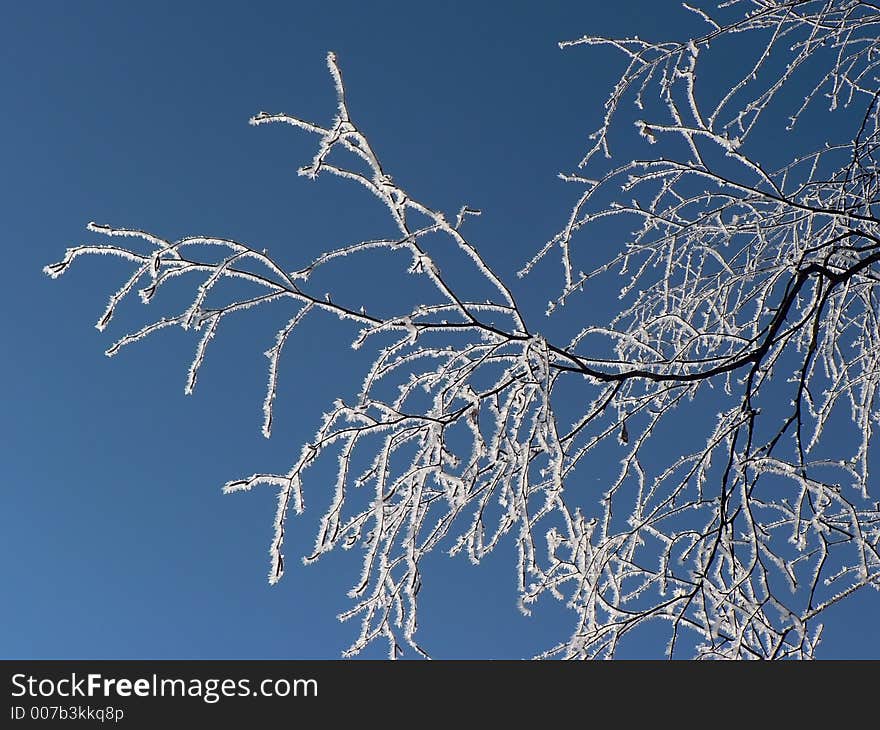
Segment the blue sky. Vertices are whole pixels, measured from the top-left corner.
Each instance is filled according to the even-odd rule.
[[[7,344],[0,368],[6,387],[0,437],[3,602],[0,606],[0,655],[13,658],[335,658],[350,644],[357,627],[336,621],[359,569],[350,554],[332,555],[307,569],[295,558],[310,548],[324,499],[320,472],[313,476],[309,510],[288,526],[287,575],[275,588],[265,582],[275,496],[270,489],[223,497],[219,488],[229,479],[265,470],[286,470],[334,397],[355,394],[367,356],[348,348],[353,332],[334,321],[312,321],[298,335],[283,363],[273,438],[259,435],[267,349],[279,321],[256,312],[226,326],[212,346],[194,396],[184,398],[183,385],[195,342],[191,334],[168,331],[108,360],[102,351],[144,316],[134,304],[120,312],[115,328],[103,335],[92,326],[126,269],[113,261],[82,260],[58,282],[40,271],[72,245],[97,240],[84,227],[90,221],[151,230],[169,239],[194,233],[230,237],[268,248],[295,269],[321,251],[374,234],[387,224],[376,201],[331,179],[310,183],[294,173],[314,152],[314,140],[289,127],[250,128],[246,120],[259,110],[283,111],[326,123],[336,105],[324,60],[327,50],[336,51],[346,79],[350,108],[395,179],[435,208],[454,212],[465,202],[484,211],[470,226],[471,239],[507,280],[565,221],[573,194],[554,175],[579,161],[620,60],[588,49],[559,50],[555,42],[589,33],[675,37],[688,17],[671,2],[347,3],[265,3],[258,9],[230,3],[17,3],[6,7],[0,56],[3,215],[0,228],[5,251],[0,299]],[[568,612],[545,601],[529,620],[517,612],[509,548],[477,567],[435,556],[423,592],[420,638],[438,658],[526,657],[553,644],[571,631]],[[880,657],[876,596],[866,595],[829,613],[824,656]],[[541,316],[547,297],[540,280],[513,284],[534,317]],[[644,656],[652,647],[635,644],[623,653]],[[361,656],[385,656],[384,645]],[[379,282],[387,271],[365,270]]]

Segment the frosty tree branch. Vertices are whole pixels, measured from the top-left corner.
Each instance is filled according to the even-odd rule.
[[[81,254],[108,254],[130,261],[135,271],[112,296],[96,326],[106,328],[119,302],[136,290],[147,304],[166,282],[189,273],[202,277],[190,306],[115,342],[107,355],[168,325],[202,331],[185,389],[192,392],[209,343],[226,316],[279,299],[290,303],[291,315],[271,345],[263,434],[271,435],[279,357],[303,318],[331,314],[360,326],[354,347],[373,346],[377,355],[352,402],[336,401],[287,474],[258,474],[226,484],[226,493],[268,484],[279,491],[269,581],[282,577],[284,532],[289,511],[303,512],[305,472],[320,458],[335,453],[339,464],[332,503],[320,523],[310,563],[336,547],[362,549],[363,569],[342,619],[361,618],[351,655],[382,636],[393,658],[408,646],[425,655],[415,638],[422,558],[436,548],[479,561],[506,538],[517,543],[520,604],[524,612],[544,595],[564,600],[574,616],[570,637],[543,655],[582,658],[612,656],[623,636],[657,618],[669,625],[668,656],[743,658],[812,658],[821,634],[820,614],[829,606],[865,586],[880,587],[880,511],[869,490],[869,467],[880,381],[878,166],[880,6],[854,0],[730,0],[714,11],[684,6],[706,23],[706,34],[671,43],[587,37],[560,45],[609,46],[625,56],[627,67],[605,102],[605,116],[577,173],[562,176],[583,189],[566,224],[521,270],[521,277],[561,251],[562,289],[549,303],[548,316],[604,277],[623,275],[620,312],[608,323],[589,323],[567,340],[552,342],[530,328],[516,298],[461,230],[474,210],[464,205],[454,221],[412,197],[386,173],[363,131],[352,121],[335,55],[327,57],[339,104],[334,121],[326,127],[284,114],[257,114],[251,124],[287,123],[318,137],[318,152],[299,173],[313,179],[327,173],[360,184],[385,204],[398,234],[326,252],[304,267],[290,272],[278,260],[237,241],[199,236],[171,242],[149,233],[89,224],[89,231],[115,239],[133,239],[142,248],[111,244],[77,246],[45,271],[56,278]],[[411,255],[410,273],[424,281],[423,305],[384,318],[309,289],[313,272],[353,253],[403,249]],[[761,136],[776,120],[792,129],[808,114],[833,113],[852,138],[802,150],[789,134],[792,153],[782,165],[769,165]],[[422,242],[439,234],[464,255],[495,295],[486,302],[467,301],[444,276]],[[711,46],[724,44],[755,55],[727,90],[696,82]],[[604,263],[585,273],[576,264],[592,225],[619,220],[629,232]],[[707,430],[680,436],[681,452],[671,457],[662,437],[681,412],[714,412]],[[624,136],[632,103],[640,116],[633,125],[646,157],[612,164],[612,135]],[[582,413],[563,423],[555,399],[560,384],[574,381],[584,395]],[[598,495],[582,488],[585,468],[619,458],[618,473]],[[254,291],[230,304],[207,306],[212,291],[230,278],[246,282]],[[853,448],[839,454],[843,430]]]

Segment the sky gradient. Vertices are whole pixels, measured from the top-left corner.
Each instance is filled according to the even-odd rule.
[[[4,658],[336,658],[358,632],[334,617],[350,605],[345,593],[358,576],[357,555],[331,555],[306,568],[296,559],[311,547],[332,474],[325,468],[312,474],[306,515],[288,522],[287,574],[277,587],[266,582],[275,493],[268,488],[224,497],[219,490],[227,480],[259,471],[287,470],[335,397],[355,394],[370,354],[349,348],[355,330],[334,320],[313,319],[297,334],[283,360],[272,439],[260,436],[268,347],[284,313],[245,315],[220,329],[192,397],[182,392],[196,339],[189,332],[165,331],[108,360],[102,353],[111,342],[144,320],[135,303],[121,309],[110,333],[92,327],[126,270],[119,262],[83,258],[57,282],[41,273],[71,245],[101,240],[84,229],[89,221],[152,231],[168,239],[198,233],[233,238],[272,250],[293,269],[328,249],[387,230],[386,214],[370,196],[334,180],[305,181],[295,171],[314,155],[315,139],[290,127],[251,128],[246,120],[260,110],[283,111],[326,124],[336,107],[324,58],[335,50],[346,81],[350,110],[395,178],[429,205],[452,213],[466,203],[484,212],[468,226],[469,237],[538,318],[559,271],[516,282],[514,273],[565,221],[574,195],[555,174],[574,168],[601,113],[605,92],[622,66],[613,56],[586,49],[559,50],[556,42],[588,34],[678,36],[689,18],[675,4],[638,2],[612,4],[591,2],[434,3],[265,3],[257,10],[233,3],[17,3],[5,8],[0,71],[6,102],[0,110],[4,157],[0,230],[5,251],[0,302],[7,342],[0,372],[7,386],[0,428],[2,574],[7,584],[0,612],[0,652]],[[480,567],[434,555],[421,595],[420,641],[438,658],[527,658],[569,635],[573,615],[543,599],[530,619],[518,613],[509,543]],[[877,594],[866,594],[828,612],[823,657],[880,657]],[[400,279],[379,264],[350,284],[369,297]],[[622,647],[621,656],[651,656],[657,647],[643,643]],[[379,642],[360,656],[384,657],[387,648]]]

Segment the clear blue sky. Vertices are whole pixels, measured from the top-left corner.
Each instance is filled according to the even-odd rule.
[[[348,646],[358,627],[336,621],[358,569],[354,554],[333,555],[306,569],[296,559],[311,546],[326,490],[315,472],[306,516],[289,522],[286,578],[275,588],[265,582],[275,493],[268,489],[223,497],[219,487],[230,478],[289,467],[334,397],[355,394],[366,359],[349,348],[352,332],[333,320],[314,321],[296,336],[283,364],[273,439],[259,435],[267,350],[279,322],[259,314],[244,317],[219,332],[192,398],[182,395],[194,341],[179,330],[143,342],[111,360],[102,354],[109,343],[144,317],[134,304],[122,310],[113,332],[101,334],[92,326],[126,269],[114,261],[82,260],[57,283],[40,272],[70,245],[97,240],[83,229],[88,221],[149,229],[169,239],[195,233],[229,237],[268,248],[295,269],[320,251],[372,235],[384,225],[383,212],[370,197],[331,180],[308,183],[294,172],[313,155],[314,140],[289,127],[250,128],[246,119],[258,110],[284,111],[326,123],[335,109],[324,57],[336,50],[347,82],[351,110],[396,179],[430,205],[453,213],[465,202],[485,212],[470,228],[472,239],[507,279],[563,223],[573,195],[554,175],[579,161],[620,58],[583,49],[560,51],[555,42],[589,33],[676,36],[686,15],[673,2],[445,2],[229,3],[10,3],[5,7],[0,58],[2,160],[0,233],[4,249],[0,303],[6,342],[0,364],[5,389],[0,430],[1,483],[0,570],[5,583],[0,612],[0,656],[25,658],[334,658]],[[422,601],[420,639],[437,658],[527,657],[569,634],[572,616],[545,601],[529,620],[517,612],[509,548],[479,567],[438,557],[429,566]],[[829,613],[824,656],[880,657],[876,596],[867,595]],[[517,293],[539,317],[548,297],[537,284],[517,282]],[[625,654],[640,656],[650,648],[634,645]],[[385,656],[384,644],[361,656]]]

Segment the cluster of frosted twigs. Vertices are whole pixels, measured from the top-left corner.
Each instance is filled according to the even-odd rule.
[[[461,232],[468,217],[480,212],[464,205],[453,221],[414,199],[388,175],[350,114],[336,58],[327,57],[339,101],[336,117],[326,128],[285,114],[257,114],[252,124],[287,123],[318,136],[318,150],[303,176],[335,175],[365,187],[387,207],[397,233],[386,239],[364,240],[323,254],[305,267],[292,272],[267,253],[227,239],[195,237],[170,242],[145,232],[89,225],[112,243],[75,247],[46,272],[57,277],[81,254],[107,254],[127,259],[135,270],[110,299],[97,327],[107,326],[119,302],[136,291],[149,303],[166,282],[191,273],[201,281],[189,306],[115,342],[107,355],[159,329],[174,325],[202,332],[185,386],[192,391],[208,345],[226,316],[273,301],[287,301],[291,312],[271,345],[263,433],[270,436],[280,356],[305,317],[333,315],[357,324],[355,347],[373,347],[376,355],[355,398],[337,399],[287,474],[258,474],[226,484],[228,493],[266,484],[279,491],[269,579],[275,583],[284,571],[284,534],[289,510],[303,511],[307,469],[323,456],[338,459],[331,505],[321,520],[310,562],[339,546],[362,551],[362,571],[350,593],[354,605],[341,618],[359,617],[361,627],[349,654],[383,637],[393,657],[410,648],[426,654],[415,638],[423,558],[437,548],[479,562],[503,540],[515,542],[520,607],[528,614],[542,597],[555,597],[572,609],[572,628],[544,657],[612,657],[626,635],[650,625],[667,627],[667,655],[728,658],[812,658],[820,637],[823,610],[865,586],[880,586],[880,511],[871,494],[869,473],[880,383],[879,263],[880,7],[855,0],[730,0],[713,12],[688,6],[706,30],[679,43],[588,37],[562,44],[612,47],[627,60],[578,172],[562,176],[583,189],[565,226],[521,270],[523,276],[561,252],[563,283],[546,312],[577,305],[596,281],[622,276],[619,313],[606,323],[585,320],[575,335],[554,342],[531,329],[512,292]],[[350,254],[407,251],[410,273],[425,283],[422,305],[387,316],[346,305],[344,280],[333,296],[310,290],[310,275]],[[792,128],[827,106],[847,136],[801,151],[790,134],[793,153],[781,166],[762,163],[761,130],[782,112]],[[492,296],[478,303],[461,297],[429,253],[426,237],[442,237],[474,267]],[[748,61],[730,89],[718,89],[700,75],[702,59],[724,43]],[[578,267],[594,226],[620,222],[621,242],[599,266]],[[634,143],[644,157],[617,162],[610,151],[632,102],[637,112]],[[247,285],[250,295],[215,305],[211,292],[232,278]],[[583,406],[572,420],[558,404],[561,384],[580,388]],[[585,475],[605,472],[610,458],[616,469],[599,490]],[[804,102],[785,109],[794,89]]]

